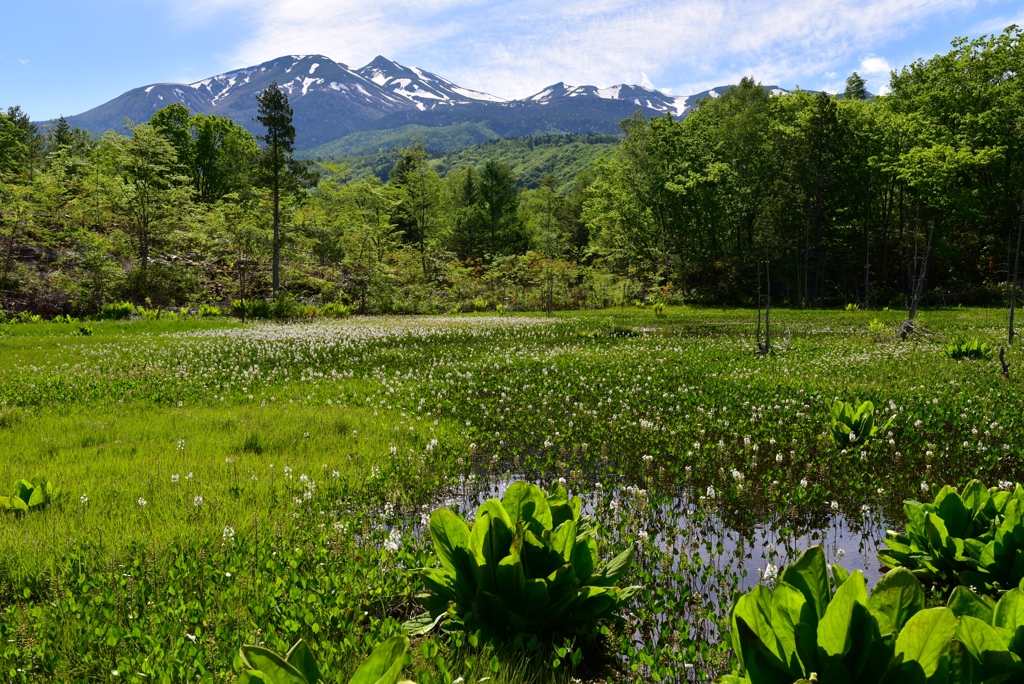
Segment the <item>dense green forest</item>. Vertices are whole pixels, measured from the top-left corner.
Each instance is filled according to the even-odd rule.
[[[1024,197],[1024,98],[1021,31],[1012,26],[998,36],[955,40],[949,53],[910,64],[892,75],[887,95],[870,98],[854,73],[842,98],[805,91],[774,97],[749,78],[716,99],[706,99],[687,118],[626,119],[620,144],[593,145],[602,155],[570,178],[537,174],[550,160],[528,153],[530,144],[501,141],[432,161],[421,143],[392,153],[386,182],[371,173],[354,173],[344,164],[296,161],[288,141],[289,112],[285,98],[272,132],[258,140],[229,118],[192,114],[172,104],[145,121],[95,139],[61,121],[43,131],[15,106],[0,115],[0,284],[5,312],[33,311],[43,315],[91,313],[110,301],[126,299],[166,306],[278,296],[318,302],[345,301],[365,312],[443,311],[467,306],[576,307],[661,298],[722,304],[752,302],[760,295],[789,306],[903,306],[921,298],[931,304],[1004,302],[1015,277]],[[545,155],[558,156],[559,145],[539,145]]]

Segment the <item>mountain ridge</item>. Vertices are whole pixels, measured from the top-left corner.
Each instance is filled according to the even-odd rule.
[[[466,88],[424,69],[406,66],[380,55],[358,70],[319,54],[298,54],[279,57],[253,66],[232,70],[190,83],[156,83],[134,89],[78,115],[66,117],[69,123],[94,133],[123,128],[125,116],[137,122],[148,120],[156,110],[177,101],[194,113],[223,114],[257,134],[256,96],[274,81],[288,93],[297,132],[296,149],[310,150],[361,131],[398,129],[410,126],[455,126],[469,123],[482,124],[502,138],[562,133],[585,134],[617,134],[619,122],[639,110],[646,116],[685,116],[702,97],[714,97],[731,86],[724,86],[690,96],[675,96],[646,86],[623,84],[602,88],[593,85],[571,86],[559,81],[526,98],[514,100]],[[776,86],[764,86],[776,93],[789,92]]]

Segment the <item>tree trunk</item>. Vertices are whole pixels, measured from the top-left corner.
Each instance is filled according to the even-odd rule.
[[[1018,233],[1015,253],[1014,268],[1010,297],[1010,306],[1008,328],[1008,332],[1009,344],[1012,345],[1015,335],[1014,323],[1015,311],[1015,298],[1017,287],[1019,263],[1021,243],[1021,233],[1024,228],[1024,198],[1022,198],[1021,215],[1019,220]]]
[[[273,183],[273,241],[272,248],[273,252],[272,257],[272,288],[273,294],[276,298],[279,288],[280,233],[279,179],[280,171],[275,165]]]

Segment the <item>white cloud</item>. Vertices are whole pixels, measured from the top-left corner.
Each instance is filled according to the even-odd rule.
[[[357,68],[379,54],[444,75],[463,86],[507,97],[525,97],[556,81],[603,86],[654,81],[673,84],[669,89],[684,95],[752,75],[763,83],[814,88],[834,79],[823,74],[845,72],[865,50],[879,50],[888,41],[907,36],[929,19],[972,9],[978,0],[589,0],[381,0],[371,3],[358,0],[180,0],[187,21],[228,20],[233,12],[242,13],[257,28],[231,55],[233,68],[291,53],[321,53]],[[861,69],[889,69],[885,59],[872,55],[861,61]]]
[[[28,65],[30,61],[29,59],[19,59],[17,60],[23,67]]]
[[[863,75],[887,75],[891,72],[893,68],[885,58],[874,56],[863,58],[860,65],[860,70]]]

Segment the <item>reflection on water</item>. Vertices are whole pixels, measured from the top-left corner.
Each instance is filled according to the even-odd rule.
[[[821,544],[829,562],[864,573],[870,588],[882,575],[876,555],[887,529],[882,515],[862,508],[856,520],[835,509],[799,516],[790,511],[735,511],[715,500],[703,500],[682,486],[667,494],[664,489],[653,493],[633,485],[575,481],[565,483],[571,494],[581,497],[583,515],[592,516],[599,525],[599,540],[613,547],[602,554],[609,558],[611,551],[634,545],[636,552],[630,583],[643,584],[648,590],[638,596],[625,618],[635,648],[652,647],[666,660],[679,665],[680,681],[699,681],[727,666],[727,654],[709,652],[709,645],[720,645],[723,628],[727,628],[728,611],[736,595],[760,582],[772,584],[772,576],[812,545]],[[529,480],[546,489],[549,484],[524,475],[504,474],[489,476],[475,475],[462,479],[434,503],[433,507],[453,507],[472,521],[478,506],[489,498],[500,498],[514,481]],[[732,521],[756,516],[760,521],[743,525]],[[419,535],[426,535],[425,525],[416,526]]]

